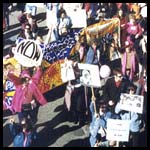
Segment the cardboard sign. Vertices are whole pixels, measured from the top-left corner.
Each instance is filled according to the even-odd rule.
[[[14,52],[14,57],[19,63],[25,67],[31,67],[36,66],[36,67],[41,65],[41,63],[43,56],[42,50],[40,46],[32,40],[27,40],[25,39],[23,40],[19,43],[18,43]]]
[[[74,71],[72,65],[72,61],[67,60],[62,64],[61,65],[61,78],[63,82],[65,82],[70,81],[75,79],[75,76]]]
[[[120,103],[119,108],[123,110],[130,111],[142,114],[143,113],[143,109],[144,97],[140,95],[132,95],[124,93],[121,93],[120,100],[119,105]]]
[[[82,69],[82,74],[80,78],[80,80],[81,84],[92,87],[101,87],[100,77],[99,72],[99,67],[96,65],[87,64],[83,64],[79,63],[78,66],[81,71]]]
[[[107,133],[106,138],[107,140],[118,141],[122,141],[127,142],[129,139],[129,131],[130,121],[128,120],[122,120],[112,119],[108,119],[107,122]]]
[[[87,27],[87,23],[86,10],[82,9],[79,9],[75,11],[73,10],[68,9],[67,11],[66,9],[66,11],[68,15],[71,19],[72,23],[72,28],[80,28]]]

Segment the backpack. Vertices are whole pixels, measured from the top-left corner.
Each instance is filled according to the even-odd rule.
[[[25,134],[22,132],[20,132],[20,133],[16,135],[13,141],[13,146],[16,147],[27,147],[31,146],[32,140],[32,135],[29,131],[29,133],[27,133],[27,140],[25,143]]]

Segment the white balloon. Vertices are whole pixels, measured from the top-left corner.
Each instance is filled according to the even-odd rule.
[[[100,69],[100,77],[105,78],[109,77],[111,73],[111,71],[110,67],[106,65],[102,65]]]

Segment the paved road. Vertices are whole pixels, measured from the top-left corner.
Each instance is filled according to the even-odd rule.
[[[33,145],[36,147],[75,147],[75,146],[79,147],[83,147],[88,146],[88,132],[84,132],[82,131],[87,131],[87,126],[82,127],[84,130],[80,129],[78,124],[74,125],[76,124],[67,121],[66,116],[67,115],[64,111],[63,103],[64,103],[63,97],[64,93],[64,86],[55,89],[51,92],[50,93],[46,93],[45,96],[48,100],[49,102],[48,104],[39,108],[38,119],[39,117],[39,119],[36,125],[39,138],[35,144]],[[16,38],[18,33],[21,28],[17,18],[18,15],[22,13],[14,8],[10,15],[10,30],[4,32],[3,37],[4,41],[3,46],[4,47],[3,51],[3,55],[6,55],[10,46]],[[13,116],[8,112],[3,114],[3,146],[6,147],[12,147],[12,141],[8,128],[8,124],[9,118]],[[37,11],[37,15],[38,25],[41,29],[43,34],[43,39],[45,39],[47,32],[46,24],[45,21],[46,15],[45,10],[44,8],[40,8],[38,7]],[[15,115],[14,116],[17,123],[18,121],[17,116]]]
[[[45,96],[49,102],[48,104],[44,106],[39,108],[38,119],[39,117],[39,119],[36,125],[39,138],[35,144],[33,145],[36,147],[85,147],[89,146],[88,137],[89,135],[88,130],[88,126],[84,126],[81,130],[78,125],[67,121],[67,115],[65,111],[63,106],[64,100],[63,101],[64,90],[65,86],[62,86],[55,89],[50,92],[45,94]],[[3,55],[7,54],[10,46],[15,40],[19,31],[21,28],[19,23],[16,17],[22,13],[14,8],[15,9],[11,12],[10,17],[10,30],[4,32],[3,37]],[[3,146],[6,147],[12,147],[12,141],[8,128],[8,120],[12,115],[8,113],[3,113]],[[37,12],[37,16],[38,24],[43,34],[43,39],[45,40],[48,29],[47,29],[45,20],[46,16],[45,9],[41,7],[38,7]],[[145,147],[146,143],[146,133],[142,132],[140,136],[141,140],[140,139],[141,146]],[[16,115],[14,115],[16,122],[18,121]]]

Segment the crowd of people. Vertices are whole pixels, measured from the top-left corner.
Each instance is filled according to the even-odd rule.
[[[26,39],[31,39],[46,45],[51,42],[59,40],[63,36],[75,31],[72,27],[72,21],[67,10],[68,8],[75,11],[83,9],[86,11],[86,17],[87,27],[96,23],[114,18],[118,18],[120,21],[120,37],[115,33],[108,33],[101,40],[95,39],[90,41],[87,45],[86,36],[77,36],[73,55],[70,55],[67,59],[72,60],[76,79],[68,82],[64,96],[64,101],[71,101],[69,108],[64,104],[68,120],[73,122],[81,127],[85,125],[89,125],[89,142],[91,147],[140,147],[139,139],[140,131],[144,126],[145,131],[147,128],[147,3],[66,3],[44,3],[46,11],[46,24],[48,28],[47,38],[43,40],[42,35],[36,20],[37,8],[33,3],[17,3],[17,9],[21,11],[18,21],[20,22],[21,31],[17,36]],[[46,68],[42,68],[42,66],[29,68],[21,67],[20,71],[17,75],[9,65],[11,66],[9,59],[13,57],[13,48],[17,45],[14,43],[8,56],[4,58],[3,63],[4,61],[4,79],[12,81],[15,88],[15,93],[13,97],[11,110],[13,114],[18,114],[20,129],[16,132],[15,128],[16,124],[12,118],[10,122],[10,130],[14,139],[14,146],[27,147],[31,146],[31,143],[24,142],[22,143],[15,143],[18,141],[17,137],[23,133],[30,139],[36,140],[37,133],[34,130],[34,126],[38,120],[37,113],[40,105],[44,105],[48,102],[38,88],[39,79]],[[110,69],[110,73],[106,78],[100,77],[104,84],[99,88],[87,87],[81,84],[79,79],[80,75],[80,71],[78,69],[78,63],[82,63],[96,65],[100,68],[105,65]],[[130,120],[129,137],[128,142],[122,142],[112,141],[107,139],[107,120],[110,119]],[[121,93],[125,93],[131,95],[135,94],[144,97],[143,112],[142,114],[135,112],[118,109]],[[13,3],[3,3],[3,28],[4,32],[9,30],[9,14],[13,6]],[[5,85],[4,87],[3,94],[5,93]],[[32,126],[29,130],[29,125]],[[3,105],[6,107],[4,102]]]

